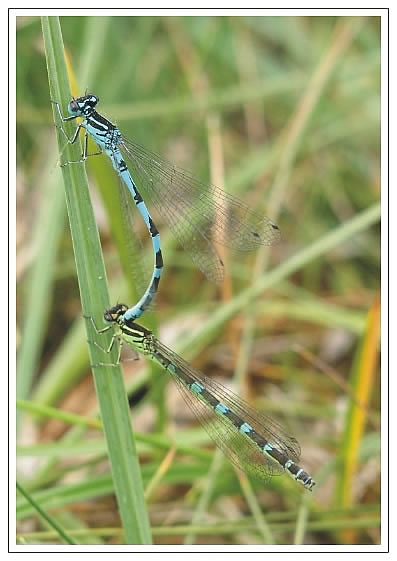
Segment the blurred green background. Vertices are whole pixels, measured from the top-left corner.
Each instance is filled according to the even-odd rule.
[[[380,544],[380,384],[378,368],[380,263],[379,201],[380,187],[380,18],[294,17],[60,17],[65,48],[76,83],[75,96],[92,91],[101,98],[98,109],[119,126],[123,134],[190,171],[201,180],[220,185],[275,221],[283,234],[281,244],[247,256],[223,252],[227,277],[222,288],[211,284],[195,268],[155,213],[164,246],[165,269],[155,309],[141,321],[154,330],[160,339],[206,373],[233,387],[296,436],[302,448],[301,464],[318,483],[311,497],[286,476],[273,478],[266,484],[256,483],[251,497],[226,460],[218,472],[212,463],[213,449],[170,382],[162,394],[164,377],[159,377],[159,393],[150,391],[150,371],[144,360],[123,362],[145,485],[161,465],[168,465],[150,490],[149,511],[155,543],[274,544]],[[18,432],[19,478],[45,508],[55,508],[57,519],[84,543],[120,543],[120,525],[102,435],[95,426],[84,426],[76,438],[77,418],[62,419],[59,410],[89,417],[97,410],[92,382],[55,138],[40,19],[20,16],[17,20],[17,282],[18,409],[22,422]],[[113,302],[134,302],[134,286],[112,237],[112,216],[105,198],[117,188],[117,180],[105,157],[89,159],[87,169]],[[37,520],[31,507],[22,498],[18,504],[19,540],[29,543],[56,539]],[[144,240],[140,252],[150,268],[151,256],[146,231],[137,218],[137,234]],[[166,455],[176,442],[176,456]]]

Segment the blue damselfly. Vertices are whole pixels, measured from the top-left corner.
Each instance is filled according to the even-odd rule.
[[[108,155],[114,168],[130,192],[140,212],[151,235],[154,254],[154,270],[147,289],[137,304],[125,312],[125,320],[134,320],[141,316],[154,297],[158,287],[163,266],[159,233],[144,202],[151,204],[166,221],[180,243],[189,253],[193,261],[211,281],[222,282],[224,275],[223,263],[214,245],[214,241],[232,249],[240,251],[254,250],[262,245],[270,245],[279,240],[280,234],[278,227],[269,219],[253,211],[243,202],[213,185],[200,182],[188,172],[175,166],[163,158],[124,137],[116,126],[96,111],[99,98],[93,94],[87,94],[71,101],[68,106],[69,117],[63,117],[59,104],[55,102],[59,116],[65,122],[81,117],[83,121],[78,125],[73,136],[69,138],[63,128],[60,128],[70,144],[77,140],[80,129],[85,129],[84,147],[81,162],[85,161],[88,156],[88,136],[92,137],[102,151]]]

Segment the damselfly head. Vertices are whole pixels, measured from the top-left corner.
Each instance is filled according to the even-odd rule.
[[[97,104],[99,102],[99,98],[93,94],[87,94],[78,98],[72,99],[68,106],[68,110],[70,114],[75,115],[79,115],[86,116],[90,114],[93,109]]]
[[[128,309],[128,308],[129,307],[124,304],[116,304],[116,305],[107,310],[104,314],[104,319],[105,321],[113,323],[118,322],[119,318],[121,318]]]

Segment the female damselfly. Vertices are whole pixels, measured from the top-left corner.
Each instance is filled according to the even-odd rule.
[[[147,329],[131,320],[126,320],[125,315],[128,308],[125,304],[118,304],[105,312],[104,318],[108,325],[98,331],[91,317],[94,328],[98,333],[102,333],[114,327],[115,330],[109,347],[105,352],[110,352],[116,339],[120,340],[118,363],[120,360],[122,343],[124,342],[159,365],[172,376],[189,408],[193,410],[200,422],[214,441],[237,467],[254,477],[266,480],[274,475],[286,472],[307,489],[311,491],[315,483],[310,475],[299,466],[300,448],[296,439],[287,435],[284,429],[268,417],[251,407],[247,402],[213,379],[194,369],[183,359],[163,344]]]

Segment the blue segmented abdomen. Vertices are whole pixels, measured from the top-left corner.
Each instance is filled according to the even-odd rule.
[[[139,192],[136,187],[128,168],[123,159],[121,153],[117,148],[112,150],[106,150],[112,162],[113,167],[118,173],[130,192],[136,206],[143,219],[151,237],[154,256],[154,266],[152,275],[147,288],[139,301],[125,312],[124,317],[125,321],[135,320],[141,316],[153,300],[157,292],[163,268],[163,261],[161,249],[160,236],[158,231]]]
[[[192,409],[215,442],[236,465],[252,475],[266,479],[272,475],[285,471],[307,489],[312,490],[315,483],[309,474],[295,462],[299,456],[299,446],[295,439],[286,436],[276,424],[253,410],[237,396],[218,383],[195,370],[185,361],[153,337],[150,351],[145,351],[154,360],[162,365],[173,377],[190,409]],[[212,418],[207,415],[210,408],[215,414]],[[269,435],[273,438],[275,442],[270,442]]]
[[[248,423],[218,399],[199,382],[194,381],[188,387],[194,394],[205,402],[218,415],[229,420],[232,425],[253,444],[257,452],[261,454],[272,462],[277,462],[274,465],[281,468],[297,481],[310,490],[314,485],[312,478],[303,469],[290,459],[285,451],[278,449],[270,443]],[[244,466],[244,461],[248,462],[250,457],[238,459],[237,465]],[[231,436],[231,441],[238,441],[237,434],[234,439]],[[218,445],[219,441],[215,439]],[[215,433],[212,433],[213,438]],[[229,457],[232,454],[228,453]],[[176,373],[178,376],[178,369]]]

